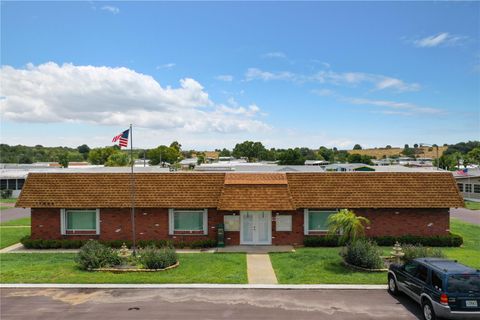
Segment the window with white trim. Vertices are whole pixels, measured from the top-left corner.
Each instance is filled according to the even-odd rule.
[[[317,210],[305,209],[304,219],[305,233],[306,234],[313,232],[328,232],[328,219],[330,215],[337,213],[337,211],[327,211]]]
[[[473,189],[474,189],[474,193],[480,193],[480,184],[474,184]]]
[[[62,209],[61,213],[62,227],[62,234],[100,234],[99,219],[99,209]]]
[[[470,193],[472,192],[472,184],[465,184],[465,191],[463,192]]]
[[[464,187],[463,183],[457,183],[457,185],[459,189],[460,192],[463,192],[464,191]]]
[[[169,209],[169,227],[170,234],[180,233],[207,234],[208,230],[207,224],[208,224],[208,209],[195,210]]]

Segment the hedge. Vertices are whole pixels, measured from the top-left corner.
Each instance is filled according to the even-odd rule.
[[[79,240],[65,239],[53,240],[31,239],[30,236],[26,236],[19,241],[24,245],[25,248],[32,249],[77,249],[83,246],[88,240]],[[164,247],[166,246],[180,248],[190,248],[194,249],[199,248],[207,248],[216,247],[217,244],[215,240],[209,239],[205,240],[200,240],[192,242],[173,242],[169,240],[141,240],[137,241],[137,247],[143,248],[149,246]],[[113,248],[120,248],[125,243],[127,247],[131,248],[133,241],[113,240],[111,241],[99,241],[100,243]]]
[[[325,236],[306,236],[304,239],[304,246],[309,247],[336,247],[340,246],[339,240],[339,236],[332,236],[329,235]]]
[[[446,236],[432,236],[428,237],[424,236],[418,236],[408,235],[396,237],[392,236],[372,237],[370,238],[380,246],[393,246],[397,241],[402,244],[411,244],[415,245],[419,244],[424,246],[435,247],[458,247],[463,244],[463,240],[462,236],[451,233]],[[344,245],[339,242],[339,236],[306,236],[304,239],[304,246],[309,247],[334,247]]]

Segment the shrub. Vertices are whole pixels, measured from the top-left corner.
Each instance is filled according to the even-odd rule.
[[[173,242],[169,240],[141,240],[137,242],[138,247],[144,248],[150,246],[155,246],[159,248],[166,247],[173,247]]]
[[[341,242],[339,236],[332,235],[329,235],[325,236],[306,236],[304,239],[304,246],[309,247],[336,247],[341,245]]]
[[[55,240],[31,239],[30,236],[26,236],[19,241],[24,245],[25,248],[32,249],[53,249],[57,248],[70,249],[76,249],[80,248],[87,243],[88,240],[61,239]],[[137,247],[155,246],[159,248],[166,247],[172,247],[183,248],[187,247],[194,248],[208,248],[216,246],[216,241],[211,239],[200,240],[189,243],[181,242],[173,242],[170,240],[139,240],[137,243]],[[101,240],[100,243],[108,247],[119,249],[125,243],[128,248],[132,248],[132,241],[128,240],[127,241],[121,240]]]
[[[121,264],[122,260],[113,249],[106,246],[94,240],[89,240],[85,245],[81,247],[78,253],[75,258],[75,262],[78,264],[81,269],[86,270],[91,270],[89,269],[108,267]]]
[[[460,247],[463,243],[463,238],[459,235],[451,233],[446,236],[418,236],[408,235],[396,237],[391,236],[375,237],[371,238],[380,246],[393,246],[397,242],[407,244],[420,244],[425,246],[436,247]]]
[[[370,269],[378,269],[384,267],[383,261],[380,256],[381,256],[381,251],[378,247],[376,243],[370,240],[366,239],[359,239],[350,243],[342,250],[341,254],[344,259],[348,263],[352,265]]]
[[[189,243],[186,245],[193,249],[202,248],[210,248],[218,246],[216,240],[210,239],[206,239],[208,240],[200,240]]]
[[[433,257],[440,258],[444,258],[445,256],[441,250],[442,249],[436,248],[425,247],[421,245],[403,244],[402,245],[402,249],[405,254],[403,257],[403,261],[406,262],[410,261],[417,258]]]
[[[77,249],[81,247],[86,244],[88,240],[82,240],[62,239],[56,240],[50,239],[46,240],[40,239],[31,239],[30,236],[24,236],[20,241],[24,246],[25,248],[32,249],[54,249],[58,248],[67,249]]]
[[[0,197],[3,199],[7,199],[12,197],[12,195],[13,191],[10,189],[4,189],[0,191]]]
[[[173,265],[178,261],[177,255],[174,248],[168,247],[158,248],[154,246],[149,246],[139,250],[138,253],[138,260],[145,268],[152,269],[163,269]]]

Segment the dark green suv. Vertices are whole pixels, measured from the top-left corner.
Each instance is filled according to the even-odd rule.
[[[388,274],[388,289],[390,293],[394,295],[399,292],[403,292],[419,303],[422,307],[424,318],[427,320],[433,320],[438,318],[459,319],[480,319],[480,271],[468,267],[451,260],[435,258],[419,258],[411,261],[403,265],[391,265]]]

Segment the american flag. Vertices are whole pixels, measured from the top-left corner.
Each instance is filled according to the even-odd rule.
[[[116,136],[112,139],[112,142],[116,142],[119,141],[119,146],[122,147],[127,147],[128,145],[129,129],[127,129],[120,134]]]
[[[457,169],[456,174],[466,176],[468,175],[468,168],[466,168],[462,170],[458,170]]]

